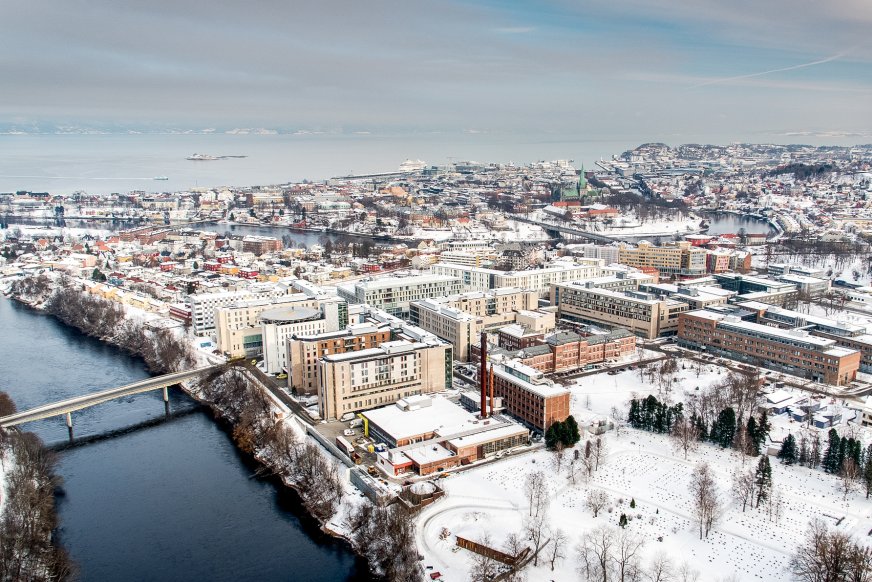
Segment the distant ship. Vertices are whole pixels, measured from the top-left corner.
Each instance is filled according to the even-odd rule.
[[[248,157],[244,155],[227,155],[217,156],[202,154],[195,153],[185,159],[195,161],[206,161],[221,160],[235,158],[239,159]]]
[[[164,181],[168,180],[168,177],[166,176],[156,176],[152,179],[155,180]]]
[[[400,165],[399,170],[401,172],[415,172],[420,171],[426,168],[426,163],[421,160],[415,160],[407,159]]]

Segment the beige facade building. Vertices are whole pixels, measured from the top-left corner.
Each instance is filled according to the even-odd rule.
[[[300,394],[316,394],[318,385],[317,372],[320,358],[327,355],[347,353],[371,349],[391,340],[391,329],[389,324],[358,323],[350,325],[343,330],[318,334],[297,336],[288,340],[288,362],[289,366],[288,385],[291,391]]]
[[[410,303],[410,322],[453,344],[455,357],[459,361],[468,361],[472,344],[478,341],[479,334],[484,330],[514,323],[521,314],[539,327],[544,327],[549,321],[554,328],[554,314],[545,314],[537,319],[531,310],[538,306],[538,292],[511,288],[507,288],[486,292],[471,292],[444,297],[420,300]]]
[[[346,326],[348,322],[347,307],[345,302],[335,297],[324,296],[315,298],[302,293],[297,293],[278,297],[253,299],[238,299],[234,303],[214,309],[214,323],[217,339],[217,348],[228,357],[250,357],[263,354],[263,327],[260,315],[266,311],[283,308],[304,308],[313,309],[324,313],[327,320],[335,318],[335,322],[329,321],[326,329],[338,329]],[[324,308],[328,304],[336,304],[330,308]]]
[[[656,268],[661,275],[669,277],[675,276],[686,277],[700,276],[706,274],[706,249],[695,247],[688,241],[681,241],[660,246],[656,246],[645,240],[633,247],[622,244],[619,247],[619,263],[638,268],[650,267]]]
[[[664,335],[674,335],[678,330],[679,314],[689,310],[689,304],[669,298],[658,298],[651,294],[631,290],[619,291],[594,287],[592,284],[571,283],[555,286],[552,290],[552,304],[557,306],[559,317],[587,323],[592,323],[612,327],[622,327],[637,335],[647,339],[651,339]]]
[[[448,263],[436,263],[431,269],[434,274],[459,278],[463,291],[483,291],[502,288],[516,288],[532,290],[544,297],[552,284],[598,277],[609,273],[601,259],[580,258],[573,261],[556,261],[542,268],[519,271],[505,271]]]
[[[318,380],[319,413],[323,419],[337,419],[347,413],[360,411],[390,404],[409,396],[439,392],[451,387],[453,369],[452,362],[452,347],[448,344],[436,341],[426,343],[398,340],[382,343],[379,347],[353,352],[323,356],[319,361]]]

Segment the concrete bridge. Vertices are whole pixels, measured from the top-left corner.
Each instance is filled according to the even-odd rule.
[[[516,215],[512,215],[511,218],[518,221],[539,226],[548,231],[556,232],[578,238],[582,238],[594,241],[609,243],[614,242],[618,242],[620,239],[600,234],[547,222],[539,221],[530,219]]]
[[[127,385],[67,399],[26,410],[0,418],[0,427],[7,428],[30,422],[62,415],[66,415],[66,422],[72,438],[72,412],[91,407],[112,400],[123,397],[162,389],[164,402],[168,405],[168,387],[202,375],[221,368],[221,364],[153,377]]]

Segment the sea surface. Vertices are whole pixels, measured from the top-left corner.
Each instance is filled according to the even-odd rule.
[[[171,391],[170,418],[166,417],[160,392],[123,398],[74,414],[74,444],[60,450],[59,473],[65,481],[57,499],[60,521],[59,538],[79,567],[81,581],[223,581],[276,580],[321,582],[370,580],[365,567],[343,543],[325,536],[303,512],[295,495],[256,475],[257,466],[238,452],[230,439],[205,410],[176,389]],[[20,409],[132,382],[148,376],[141,361],[0,296],[0,390],[8,391]],[[70,439],[62,417],[23,425],[52,445],[64,447]]]
[[[835,145],[852,145],[851,140],[831,138],[827,140],[761,134],[753,136],[712,136],[682,135],[652,136],[617,134],[604,136],[582,135],[491,133],[420,133],[399,135],[365,134],[239,135],[219,134],[36,135],[0,135],[0,193],[24,190],[62,194],[83,191],[94,194],[140,190],[151,192],[178,191],[199,187],[266,185],[305,180],[320,180],[341,175],[396,171],[405,159],[420,159],[431,165],[443,165],[453,161],[510,162],[521,164],[542,160],[569,159],[578,167],[593,168],[596,160],[607,159],[646,142],[660,141],[673,145],[684,143],[729,143],[735,141],[762,143],[829,143]],[[239,155],[248,157],[209,161],[190,161],[185,158],[195,153],[217,156]],[[167,177],[167,181],[156,181],[154,177]]]

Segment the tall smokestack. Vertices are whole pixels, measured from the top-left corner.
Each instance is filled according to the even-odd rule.
[[[487,415],[487,403],[486,399],[487,391],[488,374],[487,367],[487,336],[486,332],[482,331],[480,337],[480,352],[481,356],[480,369],[480,388],[481,392],[480,397],[480,414],[481,418],[485,418]]]
[[[490,412],[489,416],[492,416],[494,412],[494,369],[491,363],[489,373],[489,385],[490,407]]]

